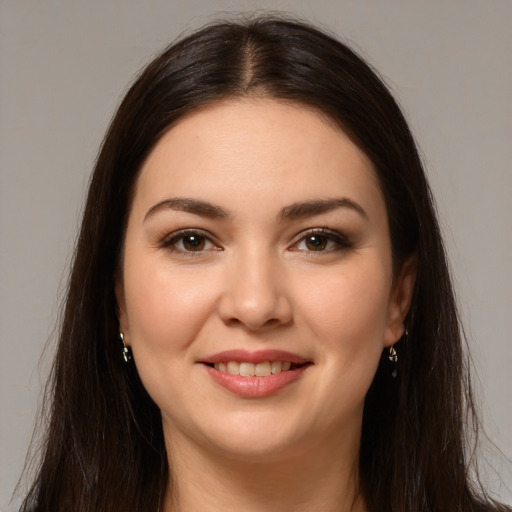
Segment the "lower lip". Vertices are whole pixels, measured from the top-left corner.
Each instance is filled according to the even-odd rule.
[[[205,365],[206,370],[216,383],[238,396],[246,398],[257,398],[266,397],[275,394],[287,386],[298,380],[302,375],[309,365],[304,365],[296,369],[284,371],[265,377],[244,377],[237,375],[233,375],[223,371],[216,370],[215,368]]]

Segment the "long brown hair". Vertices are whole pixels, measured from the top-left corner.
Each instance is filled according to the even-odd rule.
[[[417,149],[401,110],[375,72],[354,52],[334,38],[304,23],[274,18],[259,18],[245,21],[215,23],[170,46],[146,67],[122,102],[108,130],[93,173],[69,283],[59,343],[51,377],[48,427],[38,474],[21,510],[26,511],[157,511],[170,480],[159,411],[143,387],[134,366],[123,365],[118,332],[114,286],[134,182],[145,158],[160,138],[179,118],[199,107],[222,99],[252,96],[269,97],[312,107],[335,121],[373,161],[386,201],[396,270],[408,255],[417,254],[418,272],[411,309],[406,319],[408,335],[396,345],[399,355],[398,377],[393,380],[385,353],[365,402],[360,458],[361,488],[368,510],[388,512],[507,510],[485,498],[471,481],[466,440],[476,427],[463,342],[448,267],[431,194]]]

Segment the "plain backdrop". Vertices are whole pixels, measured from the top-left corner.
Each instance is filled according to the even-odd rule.
[[[114,109],[139,69],[160,49],[179,35],[229,12],[275,9],[297,14],[339,34],[377,68],[400,101],[419,142],[436,198],[454,273],[461,308],[478,375],[476,380],[484,422],[490,438],[503,450],[501,455],[486,441],[483,449],[495,470],[486,471],[490,484],[503,499],[512,504],[512,491],[499,482],[498,474],[512,488],[511,464],[503,456],[512,457],[512,81],[512,0],[317,0],[313,1],[173,0],[0,0],[0,247],[1,255],[0,296],[0,510],[15,510],[17,501],[7,504],[22,468],[31,436],[42,384],[46,377],[58,312],[88,179],[100,143]],[[42,350],[49,339],[47,355],[40,361]]]

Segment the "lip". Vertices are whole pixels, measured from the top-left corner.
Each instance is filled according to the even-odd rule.
[[[212,379],[219,385],[237,396],[245,398],[262,398],[273,395],[300,379],[307,368],[312,365],[312,362],[299,355],[290,352],[279,350],[269,350],[251,351],[240,349],[234,349],[217,353],[197,362],[201,363]],[[302,366],[265,377],[245,377],[238,375],[234,375],[215,369],[212,364],[230,361],[247,362],[256,364],[268,361],[288,361]]]
[[[279,373],[266,377],[244,377],[237,375],[232,375],[209,366],[203,365],[206,370],[214,381],[218,384],[239,397],[248,398],[261,398],[273,395],[289,385],[300,379],[304,372],[310,365],[308,364],[292,370],[283,371]]]
[[[231,361],[244,362],[248,362],[256,364],[268,361],[288,361],[295,364],[304,364],[312,361],[310,361],[296,354],[290,352],[279,350],[270,349],[255,351],[250,351],[242,349],[237,349],[233,350],[229,350],[217,353],[198,362],[212,364]]]

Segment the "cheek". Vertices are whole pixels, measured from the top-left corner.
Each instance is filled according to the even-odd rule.
[[[391,287],[391,277],[385,265],[378,262],[372,265],[350,266],[350,272],[332,272],[328,279],[311,279],[308,288],[312,292],[302,297],[301,310],[306,323],[318,345],[319,360],[331,377],[331,381],[346,391],[349,386],[354,392],[353,399],[363,398],[374,376],[384,345],[384,339],[387,325],[389,296]]]
[[[191,272],[177,271],[171,267],[150,263],[141,270],[125,272],[127,276],[132,276],[125,281],[125,295],[128,299],[126,303],[130,340],[135,356],[150,355],[155,356],[186,351],[205,322],[215,304],[215,286],[213,282],[206,288],[203,272]]]
[[[149,264],[126,273],[125,290],[129,337],[137,370],[146,390],[165,415],[178,416],[190,406],[198,397],[184,391],[184,384],[190,377],[190,369],[194,360],[194,342],[207,322],[215,305],[215,285],[204,288],[205,277],[202,272],[179,272],[167,266]]]
[[[332,432],[340,432],[340,425],[360,421],[366,395],[373,379],[382,353],[387,320],[387,309],[391,283],[391,275],[385,263],[377,259],[369,261],[361,259],[361,264],[340,265],[325,272],[307,272],[296,281],[298,334],[308,337],[314,345],[315,362],[318,372],[310,393],[304,395],[304,406],[318,418],[324,418]]]
[[[311,276],[308,283],[303,283],[304,288],[310,291],[302,295],[301,308],[315,326],[322,338],[326,336],[330,339],[343,338],[348,342],[356,343],[365,333],[370,334],[382,341],[387,321],[389,299],[391,287],[391,280],[384,265],[374,265],[370,266],[351,267],[349,272],[333,272],[321,279],[316,276]]]

